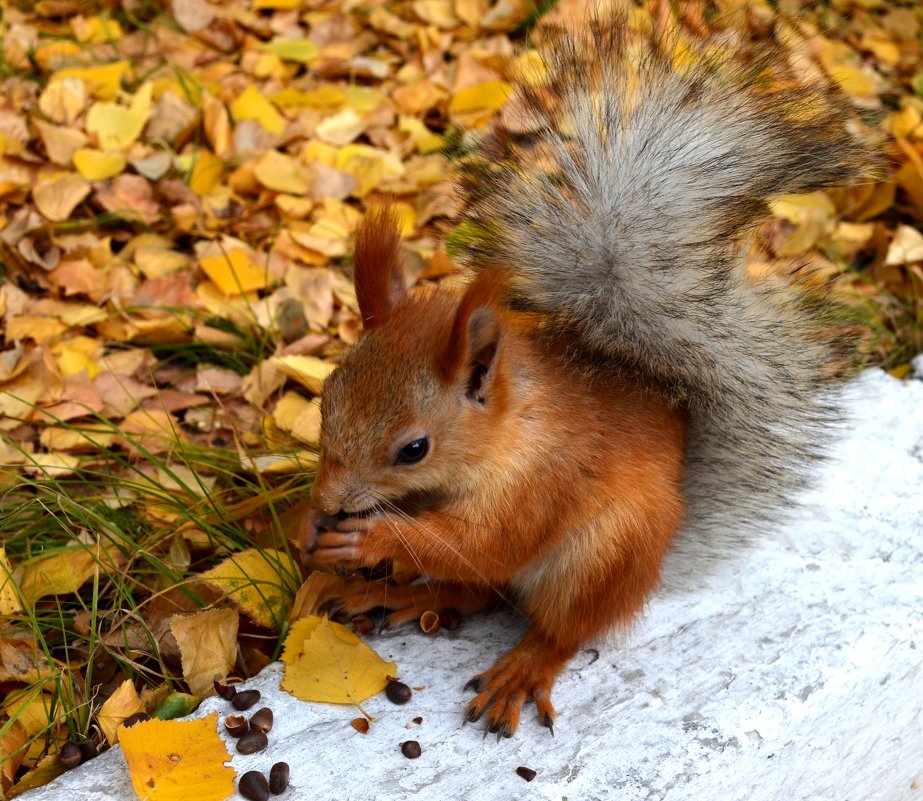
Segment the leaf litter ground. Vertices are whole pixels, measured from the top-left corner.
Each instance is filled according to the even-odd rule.
[[[208,691],[209,672],[250,675],[278,656],[289,621],[316,610],[299,556],[301,511],[316,460],[320,390],[342,349],[355,341],[360,325],[348,272],[353,230],[367,207],[393,201],[403,226],[409,270],[416,281],[456,281],[460,271],[443,244],[451,240],[453,152],[474,132],[495,124],[528,133],[512,88],[516,74],[541,78],[542,67],[525,31],[534,22],[567,21],[586,4],[564,0],[542,17],[521,0],[422,0],[400,3],[305,0],[178,0],[164,7],[144,0],[112,1],[94,12],[75,0],[4,4],[0,106],[0,314],[4,319],[0,357],[0,666],[0,796],[47,781],[63,769],[55,755],[66,742],[114,743],[126,716]],[[853,189],[776,199],[750,264],[754,270],[780,270],[793,259],[825,278],[856,315],[863,356],[901,373],[923,343],[923,80],[920,7],[880,0],[741,4],[722,1],[681,3],[679,17],[665,4],[628,8],[640,32],[671,23],[692,41],[713,34],[730,51],[746,40],[777,41],[806,81],[836,82],[884,139],[886,174]],[[315,638],[338,672],[346,665],[334,647],[356,645],[328,622],[317,625],[285,649],[305,661],[304,644]],[[348,672],[335,688],[357,703],[385,678],[360,689]]]

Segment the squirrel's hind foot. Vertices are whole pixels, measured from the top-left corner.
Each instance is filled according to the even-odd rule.
[[[551,689],[558,674],[571,653],[555,647],[533,628],[514,649],[499,659],[493,667],[469,681],[464,689],[473,689],[478,693],[468,704],[464,718],[465,723],[485,719],[485,733],[495,733],[499,737],[511,737],[518,728],[523,703],[530,698],[535,701],[539,722],[554,734],[553,724],[557,714],[551,702]]]

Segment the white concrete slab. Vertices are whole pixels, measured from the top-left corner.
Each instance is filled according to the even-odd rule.
[[[518,640],[525,623],[506,613],[466,621],[460,630],[431,638],[410,629],[370,639],[381,655],[397,661],[402,679],[420,688],[407,706],[393,706],[381,695],[365,705],[378,718],[367,736],[351,729],[352,708],[302,703],[278,689],[281,667],[273,664],[252,682],[276,713],[268,751],[232,760],[239,774],[283,760],[291,765],[290,799],[564,799],[759,800],[923,801],[923,748],[923,380],[899,381],[873,369],[850,385],[855,419],[796,521],[702,577],[658,593],[632,632],[581,654],[559,679],[554,698],[559,714],[554,738],[533,719],[528,706],[519,733],[511,740],[483,739],[477,726],[461,726],[465,682]],[[135,797],[118,747],[45,787],[22,796],[29,801],[92,801]],[[400,755],[400,741],[418,739],[423,755],[412,762]],[[538,776],[529,785],[514,772],[519,765],[534,768]],[[196,715],[229,705],[210,698]]]

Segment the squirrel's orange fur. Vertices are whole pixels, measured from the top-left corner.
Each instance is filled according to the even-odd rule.
[[[504,270],[484,270],[463,295],[423,289],[408,294],[393,273],[400,261],[393,220],[385,213],[366,218],[359,240],[379,242],[376,251],[357,250],[356,280],[363,318],[373,324],[324,389],[324,455],[314,489],[316,536],[312,557],[320,564],[372,565],[391,559],[414,565],[432,580],[468,585],[468,593],[491,601],[490,588],[515,596],[533,624],[522,642],[475,682],[480,691],[469,706],[468,719],[475,720],[486,710],[490,730],[510,734],[517,727],[520,704],[530,695],[536,698],[543,721],[551,725],[550,687],[564,663],[589,639],[634,615],[658,580],[661,560],[683,516],[680,491],[685,431],[684,413],[654,392],[568,357],[569,341],[544,333],[540,321],[504,307]],[[430,451],[420,464],[393,465],[395,450],[419,431],[430,437]],[[369,596],[363,586],[339,599],[354,612]]]

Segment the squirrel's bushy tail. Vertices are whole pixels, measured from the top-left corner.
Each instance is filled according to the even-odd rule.
[[[743,67],[655,48],[642,55],[632,49],[617,20],[593,24],[584,35],[556,35],[542,52],[550,74],[546,86],[524,91],[528,114],[544,122],[528,148],[495,134],[481,145],[466,191],[466,227],[473,263],[505,262],[519,275],[513,302],[543,312],[594,351],[623,363],[673,392],[691,410],[687,476],[688,528],[708,530],[718,548],[750,524],[771,521],[803,484],[812,463],[820,455],[836,413],[820,391],[832,357],[815,312],[793,291],[749,280],[735,246],[766,213],[767,196],[808,191],[855,176],[865,150],[845,133],[843,109],[823,93],[793,87],[770,68],[769,58]]]

